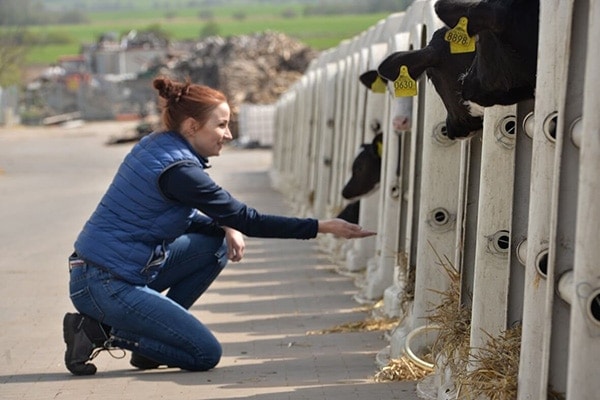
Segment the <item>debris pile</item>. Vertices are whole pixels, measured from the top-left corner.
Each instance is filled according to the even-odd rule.
[[[186,51],[178,51],[176,56],[172,52],[168,59],[158,68],[153,71],[158,74],[163,74],[179,80],[189,79],[193,82],[207,85],[218,89],[225,93],[232,109],[232,132],[235,138],[237,131],[236,116],[242,103],[261,104],[271,104],[296,81],[300,78],[312,60],[317,56],[318,52],[284,34],[270,31],[249,35],[226,37],[212,36],[196,43],[188,43]]]
[[[81,118],[86,120],[115,119],[125,115],[138,115],[142,118],[155,111],[157,97],[151,83],[152,79],[160,74],[180,80],[186,79],[218,89],[225,93],[232,109],[231,128],[233,136],[237,138],[237,115],[242,104],[271,104],[276,102],[280,95],[302,76],[312,60],[318,56],[319,52],[281,33],[267,31],[257,34],[226,37],[212,36],[199,41],[175,42],[168,43],[160,38],[131,32],[120,40],[116,34],[106,34],[101,36],[97,44],[83,47],[83,54],[71,57],[61,57],[58,68],[50,68],[51,75],[42,75],[28,85],[24,105],[31,115],[22,119],[33,124],[41,124],[44,118],[75,112],[81,113]]]

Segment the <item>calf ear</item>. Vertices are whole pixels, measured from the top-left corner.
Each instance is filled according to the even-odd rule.
[[[361,83],[369,89],[377,92],[377,79],[381,79],[381,84],[387,85],[387,79],[380,76],[376,70],[370,70],[360,75],[359,79]]]
[[[365,72],[359,76],[359,79],[362,84],[366,87],[370,89],[372,84],[373,84],[378,76],[377,71],[373,70],[371,70]]]
[[[476,1],[439,0],[434,4],[435,11],[439,18],[448,26],[452,28],[456,26],[461,17],[467,17],[467,30],[470,36],[475,35],[484,30],[490,30],[494,32],[501,32],[505,25],[506,11],[506,7],[496,2]]]
[[[427,68],[435,66],[439,60],[439,57],[434,48],[428,46],[422,49],[417,50],[397,52],[390,55],[378,66],[377,72],[384,78],[390,81],[395,81],[399,76],[401,66],[405,65],[411,78],[417,80]]]
[[[372,149],[376,155],[380,158],[382,157],[383,149],[383,135],[382,133],[378,133],[374,138],[371,144]]]

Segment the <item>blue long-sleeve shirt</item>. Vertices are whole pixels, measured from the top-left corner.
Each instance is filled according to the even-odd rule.
[[[203,168],[190,162],[177,164],[165,171],[159,179],[159,186],[165,196],[201,211],[205,216],[199,215],[194,221],[187,232],[199,232],[210,233],[220,230],[219,226],[227,226],[235,229],[251,237],[308,239],[316,237],[318,229],[318,223],[317,219],[287,217],[260,213],[255,209],[237,200],[228,192],[215,183]]]

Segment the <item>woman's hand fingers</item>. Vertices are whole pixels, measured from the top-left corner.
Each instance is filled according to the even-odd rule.
[[[354,224],[347,224],[349,225],[340,236],[349,239],[358,238],[362,238],[371,236],[376,235],[376,232],[371,231],[363,229],[361,226]]]
[[[348,239],[369,237],[377,234],[375,232],[363,229],[360,225],[350,223],[342,219],[336,218],[327,220],[319,221],[319,232],[324,233],[330,233],[337,237],[340,237]]]
[[[232,228],[224,227],[226,235],[226,239],[228,250],[228,259],[233,262],[241,261],[244,255],[245,246],[245,242],[242,233]]]

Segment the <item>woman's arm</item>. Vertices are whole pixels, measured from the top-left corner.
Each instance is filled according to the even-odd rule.
[[[311,218],[299,218],[260,213],[256,210],[233,198],[231,194],[216,184],[199,165],[179,164],[164,172],[160,179],[159,184],[165,196],[197,209],[214,220],[221,226],[227,226],[242,232],[248,236],[259,237],[308,239],[313,238],[319,233],[330,233],[340,237],[355,238],[370,236],[375,233],[362,230],[360,226],[338,219],[334,219],[318,221]]]

